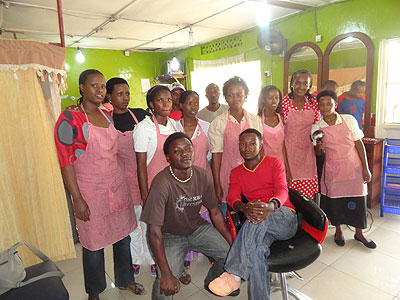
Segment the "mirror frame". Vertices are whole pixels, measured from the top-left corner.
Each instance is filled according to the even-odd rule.
[[[287,95],[288,93],[288,78],[290,74],[288,74],[289,72],[290,58],[295,51],[297,49],[303,47],[309,47],[313,49],[316,54],[318,58],[318,63],[317,86],[317,90],[319,90],[321,86],[322,82],[323,74],[322,72],[323,68],[323,56],[322,52],[320,48],[317,44],[307,41],[309,42],[304,42],[296,44],[290,48],[284,57],[284,67],[283,90],[283,95]]]
[[[374,55],[375,50],[374,45],[370,37],[364,33],[360,32],[349,32],[351,33],[342,34],[337,36],[330,41],[325,50],[323,57],[323,64],[322,83],[329,79],[330,55],[334,47],[341,41],[346,38],[351,37],[359,39],[365,46],[367,51],[366,72],[366,85],[365,102],[364,125],[364,133],[365,137],[375,137],[374,127],[371,126],[371,115],[372,93],[373,84],[374,62]]]

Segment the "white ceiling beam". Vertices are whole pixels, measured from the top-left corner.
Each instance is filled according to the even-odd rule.
[[[210,18],[220,14],[236,7],[243,4],[244,3],[246,3],[246,1],[242,1],[234,5],[222,10],[212,14],[197,21],[195,21],[195,22],[177,30],[171,32],[162,36],[158,37],[147,42],[136,46],[132,48],[126,49],[129,51],[137,50],[139,48],[147,45],[151,43],[161,39],[165,37],[169,36],[182,30],[186,29],[190,27],[190,25],[195,25]]]
[[[101,30],[108,24],[117,20],[119,15],[125,11],[127,9],[135,2],[138,0],[133,0],[131,1],[120,9],[105,21],[101,24],[92,30],[87,34],[85,36],[70,44],[69,46],[72,46],[78,43],[84,39],[85,38],[89,37],[94,34]]]

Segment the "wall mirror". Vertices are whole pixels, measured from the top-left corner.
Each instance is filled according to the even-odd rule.
[[[299,69],[305,69],[310,71],[313,75],[313,85],[311,89],[311,93],[318,90],[320,88],[322,80],[322,52],[318,45],[314,43],[310,42],[304,42],[295,45],[289,49],[284,58],[284,78],[283,93],[286,95],[290,90],[289,86],[290,80],[292,73]]]
[[[349,99],[355,99],[354,104],[349,101],[345,101],[341,104],[342,110],[351,110],[363,129],[366,137],[374,137],[374,127],[371,127],[371,106],[373,71],[374,47],[372,41],[366,34],[357,32],[352,32],[335,37],[327,46],[323,58],[323,71],[322,82],[329,80],[335,80],[339,86],[338,96],[345,94],[344,96]],[[354,93],[350,92],[349,93],[352,83],[358,80],[365,82],[364,93]],[[357,118],[357,111],[364,105],[363,101],[365,101],[365,107],[364,114],[360,113]],[[359,91],[362,92],[362,87]]]

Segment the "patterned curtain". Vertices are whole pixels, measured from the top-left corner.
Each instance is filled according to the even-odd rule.
[[[0,119],[3,125],[0,131],[0,236],[0,252],[16,242],[22,240],[28,241],[40,249],[54,260],[61,260],[75,257],[75,253],[67,204],[53,137],[53,114],[60,110],[59,92],[54,90],[54,86],[63,90],[66,75],[64,69],[65,49],[60,47],[38,42],[15,40],[0,40]],[[51,77],[50,81],[57,84],[48,89],[49,93],[45,99],[39,82],[45,82],[46,76]],[[23,248],[22,254],[24,262],[28,266],[38,261]],[[52,99],[51,93],[56,96]]]

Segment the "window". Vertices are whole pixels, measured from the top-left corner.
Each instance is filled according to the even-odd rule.
[[[250,93],[249,94],[246,102],[243,107],[248,111],[254,114],[257,114],[257,105],[259,93],[261,89],[261,76],[260,61],[253,61],[249,62],[244,62],[220,66],[196,70],[191,73],[191,79],[192,89],[198,93],[200,97],[200,109],[208,105],[208,101],[205,96],[205,88],[210,83],[214,83],[219,86],[221,94],[220,99],[220,103],[226,103],[222,94],[222,89],[224,82],[234,76],[239,76],[245,80],[249,88]]]
[[[377,136],[384,138],[388,137],[395,138],[400,138],[399,130],[400,126],[400,55],[400,38],[392,39],[382,40],[380,46],[379,60],[378,81],[377,106]],[[394,133],[393,128],[398,131]]]

